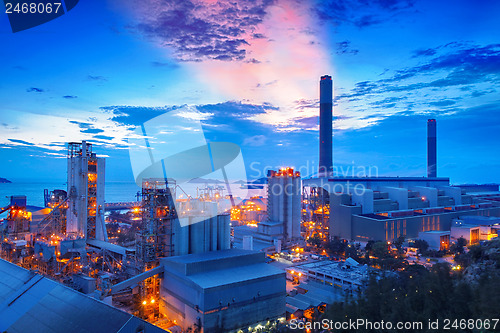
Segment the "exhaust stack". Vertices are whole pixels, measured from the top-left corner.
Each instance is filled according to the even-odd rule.
[[[427,126],[427,175],[429,178],[433,178],[437,177],[437,142],[436,119],[428,119]]]
[[[319,176],[326,176],[331,175],[333,168],[332,135],[332,119],[333,113],[332,109],[333,89],[332,77],[328,75],[323,75],[320,80],[320,104],[319,127],[319,168],[318,172]]]

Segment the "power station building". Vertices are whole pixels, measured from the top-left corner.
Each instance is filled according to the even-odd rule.
[[[320,193],[327,198],[329,206],[329,236],[358,241],[380,240],[385,241],[391,241],[401,236],[417,239],[419,232],[432,231],[449,231],[453,220],[466,216],[475,216],[496,217],[500,216],[500,203],[487,201],[467,194],[465,190],[458,187],[449,186],[449,178],[400,177],[345,178],[334,177],[307,179],[303,181],[305,186],[320,189]]]
[[[496,217],[500,216],[500,201],[488,200],[480,196],[467,194],[466,189],[450,186],[449,178],[437,177],[437,126],[436,119],[429,119],[427,123],[427,177],[339,177],[325,170],[333,170],[332,137],[332,111],[331,106],[332,90],[331,77],[326,75],[320,79],[320,108],[319,123],[320,127],[319,146],[319,163],[318,178],[303,179],[305,210],[311,214],[311,220],[317,222],[313,228],[321,231],[320,235],[358,241],[380,240],[391,241],[401,236],[416,238],[421,232],[436,231],[450,231],[454,219],[469,216]]]
[[[418,237],[418,232],[429,231],[449,231],[453,220],[462,216],[472,215],[479,216],[500,216],[500,206],[494,206],[490,203],[476,201],[460,189],[436,182],[432,182],[425,178],[417,179],[401,178],[403,179],[385,179],[381,185],[376,185],[376,182],[366,182],[368,187],[359,193],[332,194],[330,202],[331,213],[330,218],[330,235],[359,241],[378,240],[390,241],[402,236],[412,238]]]

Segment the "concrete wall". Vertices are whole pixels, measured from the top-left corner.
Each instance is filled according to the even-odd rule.
[[[468,245],[471,241],[471,234],[474,230],[475,231],[477,232],[479,237],[480,231],[480,227],[478,226],[473,227],[473,226],[469,227],[464,226],[460,227],[452,227],[451,230],[451,237],[454,241],[462,237],[466,240],[467,240]]]
[[[347,239],[352,239],[352,223],[351,219],[354,214],[361,214],[363,209],[359,206],[354,206],[350,205],[350,198],[348,194],[338,194],[330,193],[330,224],[329,228],[331,237],[336,236]]]
[[[388,193],[390,199],[397,202],[399,207],[398,209],[400,210],[404,210],[408,209],[408,191],[406,188],[386,187],[381,187],[381,191],[384,191]]]
[[[428,201],[429,205],[428,207],[437,207],[438,205],[438,189],[429,187],[419,186],[414,186],[410,189],[417,191],[421,197],[425,197],[425,200]]]
[[[386,198],[388,199],[382,199],[374,200],[374,213],[381,212],[393,211],[398,209],[398,203],[396,202],[391,201],[393,200]]]
[[[254,281],[245,282],[240,285],[226,286],[206,290],[204,294],[204,306],[206,310],[223,307],[225,310],[212,313],[204,316],[204,326],[208,328],[217,326],[222,327],[224,331],[236,329],[249,326],[264,321],[276,319],[285,315],[285,308],[286,286],[285,272],[279,276],[274,276]],[[211,332],[208,329],[204,332]]]
[[[359,193],[359,191],[352,191],[352,203],[358,206],[362,206],[362,212],[363,214],[372,213],[374,212],[374,197],[373,190],[367,189],[361,192],[363,193]]]
[[[444,195],[445,196],[438,196],[438,206],[441,207],[452,206],[455,204],[454,199],[448,196]]]
[[[462,203],[462,192],[461,188],[446,186],[442,186],[444,187],[439,187],[439,189],[444,191],[446,196],[447,196],[451,197],[454,201],[454,204],[457,205],[461,205]]]
[[[429,208],[430,206],[429,202],[427,201],[423,201],[421,197],[416,197],[414,198],[409,198],[408,201],[408,209],[418,209]]]

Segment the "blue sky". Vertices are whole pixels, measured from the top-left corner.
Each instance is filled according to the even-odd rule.
[[[480,183],[499,182],[500,89],[500,2],[363,0],[321,1],[268,0],[221,2],[211,0],[143,1],[107,1],[83,0],[70,12],[48,23],[22,32],[12,33],[6,15],[0,14],[0,116],[0,177],[15,179],[65,179],[65,142],[85,139],[95,144],[94,150],[107,158],[107,180],[133,181],[128,150],[128,140],[142,123],[174,108],[189,105],[191,118],[201,121],[208,141],[229,141],[240,145],[249,176],[254,177],[256,168],[290,166],[314,169],[318,156],[318,104],[319,75],[330,74],[334,80],[334,162],[339,166],[376,167],[380,175],[423,176],[426,172],[426,119],[438,119],[438,175],[450,177],[453,183]]]

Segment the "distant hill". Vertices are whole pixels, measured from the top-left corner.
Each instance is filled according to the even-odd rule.
[[[0,183],[13,183],[11,181],[5,178],[1,178],[0,176]]]
[[[267,184],[268,180],[267,177],[262,177],[264,178],[260,178],[252,181],[247,182],[250,184]]]
[[[190,180],[187,182],[192,183],[205,183],[220,184],[225,183],[221,181],[216,179],[208,179],[198,178],[194,178]]]

